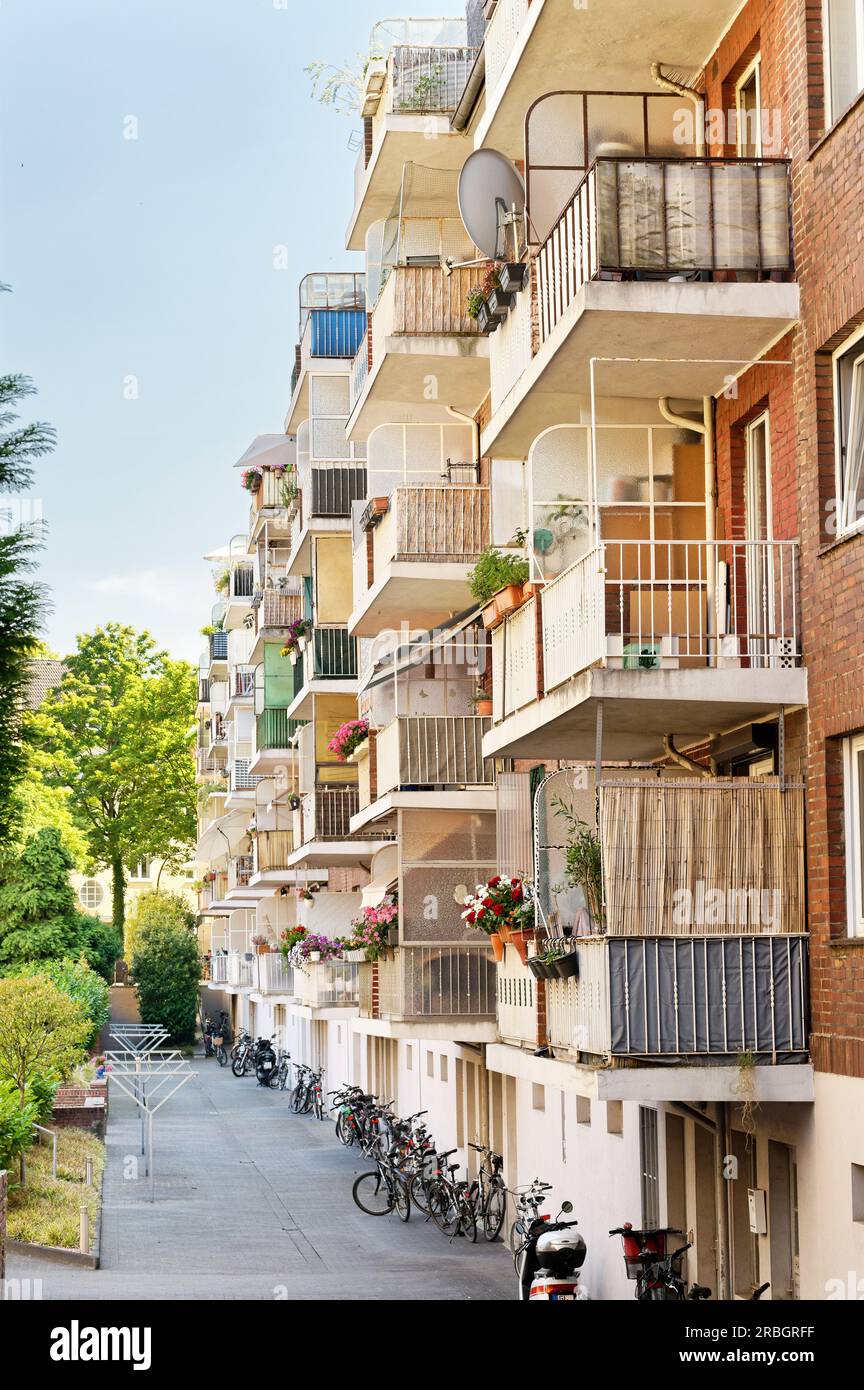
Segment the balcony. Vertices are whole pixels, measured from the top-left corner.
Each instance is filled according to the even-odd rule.
[[[295,994],[295,971],[286,964],[281,952],[271,951],[257,954],[255,958],[255,966],[257,989],[261,994],[291,997]]]
[[[371,317],[371,363],[358,396],[352,400],[348,429],[350,439],[364,442],[378,425],[396,422],[448,422],[447,405],[473,416],[489,388],[489,344],[465,309],[468,297],[479,278],[477,268],[455,268],[449,276],[437,265],[395,265],[390,272]],[[434,400],[426,400],[418,387],[428,375],[436,379],[437,391]]]
[[[296,870],[288,867],[295,845],[293,830],[274,829],[270,830],[258,830],[253,837],[253,863],[248,885],[258,897],[266,896],[275,890],[296,881]]]
[[[314,714],[314,698],[316,694],[351,694],[355,692],[358,672],[357,641],[344,627],[319,627],[314,629],[302,655],[302,687],[290,706],[291,718],[302,722],[310,720]]]
[[[365,466],[332,462],[313,463],[306,460],[298,469],[298,493],[289,512],[291,527],[291,550],[287,568],[289,574],[297,576],[311,574],[311,547],[313,537],[348,534],[353,503],[366,497],[367,475]]]
[[[250,953],[242,953],[233,951],[225,955],[214,954],[211,961],[210,980],[211,987],[228,987],[229,991],[253,988],[256,980],[255,957]]]
[[[340,787],[320,787],[301,796],[299,805],[294,814],[294,836],[297,847],[291,857],[291,867],[306,865],[317,867],[351,866],[371,853],[393,836],[382,831],[352,833],[351,820],[359,811],[358,787],[353,785]]]
[[[467,1042],[493,1041],[497,1035],[495,1027],[495,963],[487,947],[441,945],[437,946],[400,946],[388,957],[361,968],[361,975],[367,976],[361,997],[361,1015],[381,1023],[369,1029],[390,1036],[411,1036],[449,1037]],[[377,974],[377,992],[371,982]]]
[[[470,138],[451,130],[450,117],[458,104],[479,51],[463,43],[439,44],[406,42],[392,46],[386,59],[373,59],[367,67],[361,101],[362,114],[371,121],[371,150],[361,149],[355,171],[355,203],[345,242],[349,250],[364,250],[366,233],[371,225],[391,213],[394,195],[405,163],[412,161],[431,168],[458,169],[471,150]],[[464,39],[465,23],[448,20],[450,26],[461,26]]]
[[[229,901],[238,898],[245,900],[248,896],[248,890],[254,867],[253,855],[240,855],[229,860],[228,869],[228,884],[227,897]]]
[[[280,707],[265,708],[256,717],[255,746],[249,770],[258,775],[272,775],[286,769],[286,765],[293,762],[295,755],[295,746],[292,742],[304,721],[289,718],[287,709]]]
[[[358,966],[340,961],[307,963],[304,968],[294,970],[294,996],[297,1003],[311,1010],[356,1008],[359,999]]]
[[[524,115],[538,95],[552,86],[561,90],[581,81],[599,91],[635,89],[643,81],[651,55],[672,54],[680,70],[699,71],[741,7],[737,0],[720,0],[714,5],[694,4],[692,0],[644,0],[635,23],[632,0],[604,0],[604,5],[574,4],[572,0],[499,0],[485,31],[485,110],[478,123],[475,144],[503,150],[512,160],[524,157]]]
[[[353,359],[361,340],[365,337],[367,321],[363,276],[340,276],[327,277],[331,280],[345,281],[344,294],[357,300],[352,307],[312,307],[305,310],[305,325],[297,352],[297,359],[291,385],[291,402],[285,423],[286,430],[296,431],[298,424],[309,415],[309,373],[325,374],[329,371],[344,372],[346,361]]]
[[[605,541],[586,553],[493,632],[493,729],[484,741],[485,756],[591,758],[595,757],[598,701],[603,707],[603,756],[608,759],[651,759],[661,755],[663,735],[672,729],[684,742],[701,740],[707,731],[759,720],[781,707],[807,703],[807,681],[801,665],[798,605],[798,543],[793,541],[640,541]]]
[[[228,587],[225,597],[224,629],[228,632],[241,628],[245,618],[249,612],[254,590],[254,578],[253,565],[249,564],[235,565],[229,571]]]
[[[397,486],[381,506],[376,498],[360,519],[360,534],[355,537],[354,570],[355,579],[354,608],[348,625],[351,632],[360,636],[375,636],[388,627],[398,631],[404,618],[409,615],[413,629],[428,629],[472,605],[473,601],[468,585],[468,572],[488,545],[490,537],[490,496],[488,487],[448,485]]]
[[[209,649],[209,674],[208,678],[211,684],[220,679],[224,679],[227,673],[228,645],[228,631],[219,630],[209,635],[208,643]]]
[[[236,757],[228,762],[229,785],[226,801],[226,809],[231,810],[241,809],[248,805],[251,810],[254,800],[254,791],[262,779],[261,775],[250,772],[250,757]]]
[[[798,320],[799,288],[788,281],[792,271],[788,162],[782,160],[623,158],[596,158],[536,254],[531,285],[540,332],[536,351],[504,395],[496,388],[496,408],[482,439],[482,452],[523,458],[541,429],[573,419],[573,393],[588,395],[592,380],[601,396],[700,398],[720,394],[747,363],[759,357]]]

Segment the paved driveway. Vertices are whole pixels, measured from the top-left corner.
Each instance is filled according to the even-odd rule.
[[[132,1103],[112,1087],[103,1216],[102,1269],[90,1271],[47,1264],[29,1257],[12,1257],[6,1277],[41,1278],[44,1299],[135,1299],[510,1300],[514,1295],[513,1267],[504,1246],[449,1241],[415,1211],[407,1225],[394,1216],[366,1217],[351,1201],[352,1178],[369,1163],[336,1143],[332,1125],[290,1113],[285,1093],[262,1091],[252,1078],[236,1079],[212,1059],[195,1058],[192,1064],[199,1075],[166,1104],[155,1121],[156,1202],[148,1202],[149,1180],[125,1177],[138,1150],[139,1131]]]

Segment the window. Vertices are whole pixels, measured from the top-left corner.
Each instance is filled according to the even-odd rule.
[[[825,84],[827,100],[826,124],[833,124],[864,88],[864,0],[823,0],[823,39],[825,70]]]
[[[536,1111],[545,1111],[545,1088],[543,1085],[534,1083],[532,1087],[532,1108]]]
[[[431,1051],[427,1051],[426,1055],[427,1069],[427,1076],[434,1079],[434,1053]]]
[[[591,1122],[591,1101],[589,1097],[577,1096],[576,1101],[576,1112],[577,1124],[590,1126]]]
[[[842,534],[860,525],[864,519],[864,328],[859,328],[834,354],[834,398],[837,507],[837,530]]]
[[[95,878],[84,881],[79,891],[79,898],[84,908],[89,911],[97,910],[104,898],[104,888]]]
[[[736,137],[737,156],[744,158],[760,158],[763,152],[762,143],[761,58],[757,55],[736,84],[736,112],[737,116]]]
[[[449,1066],[447,1056],[442,1054],[439,1061],[440,1080],[445,1083],[448,1081],[449,1073]]]
[[[406,1067],[408,1071],[413,1070],[413,1048],[409,1044],[406,1048]]]
[[[659,1181],[657,1111],[652,1108],[639,1106],[640,1167],[641,1211],[641,1221],[643,1229],[656,1228],[659,1224]]]
[[[845,741],[844,748],[845,818],[846,836],[846,872],[848,919],[848,932],[850,936],[864,936],[864,734]]]
[[[619,1101],[607,1101],[606,1106],[607,1132],[611,1134],[619,1135],[623,1135],[623,1102]]]

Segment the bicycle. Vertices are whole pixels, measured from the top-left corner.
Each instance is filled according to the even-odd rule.
[[[369,1155],[375,1158],[376,1168],[357,1177],[352,1188],[352,1196],[355,1203],[364,1213],[375,1216],[388,1214],[395,1210],[403,1222],[410,1220],[411,1200],[409,1185],[404,1175],[394,1161],[380,1153]]]
[[[446,1160],[457,1150],[453,1149],[436,1155],[436,1165],[433,1178],[426,1187],[429,1211],[433,1221],[444,1234],[451,1238],[461,1235],[472,1243],[476,1243],[477,1231],[475,1210],[469,1194],[469,1183],[465,1180],[456,1180],[454,1174],[459,1170],[460,1164],[447,1164]]]
[[[311,1083],[312,1069],[305,1064],[295,1062],[294,1065],[297,1075],[290,1099],[290,1107],[295,1114],[307,1113],[311,1107]]]
[[[547,1193],[552,1190],[552,1185],[535,1178],[526,1188],[514,1191],[517,1215],[510,1228],[508,1239],[508,1245],[518,1271],[517,1258],[525,1242],[529,1238],[532,1222],[538,1219],[539,1209]]]
[[[290,1053],[280,1047],[277,1058],[277,1064],[270,1081],[270,1088],[285,1091],[290,1075]]]
[[[469,1147],[483,1156],[477,1176],[470,1185],[469,1194],[478,1222],[482,1222],[484,1237],[490,1242],[495,1241],[500,1233],[506,1216],[507,1190],[502,1175],[503,1157],[483,1145],[470,1142]]]

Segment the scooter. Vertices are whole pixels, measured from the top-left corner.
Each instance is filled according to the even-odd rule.
[[[547,1214],[539,1214],[542,1186],[535,1184],[516,1201],[522,1215],[514,1228],[517,1234],[514,1262],[519,1282],[519,1301],[588,1301],[590,1297],[587,1287],[581,1280],[580,1271],[587,1254],[586,1242],[575,1230],[578,1222],[560,1220],[572,1212],[573,1204],[565,1200],[555,1221],[551,1221]]]
[[[256,1076],[259,1086],[270,1088],[272,1078],[277,1068],[277,1059],[273,1044],[274,1035],[269,1039],[260,1038],[254,1057]]]
[[[636,1282],[635,1296],[638,1301],[703,1301],[711,1298],[711,1289],[694,1283],[688,1290],[681,1274],[681,1263],[692,1242],[675,1248],[675,1243],[668,1240],[669,1236],[682,1236],[683,1232],[675,1228],[635,1229],[630,1222],[609,1231],[610,1236],[621,1235],[627,1278]],[[758,1301],[771,1284],[765,1282],[754,1290],[750,1300]]]
[[[214,1028],[211,1018],[208,1015],[204,1020],[202,1033],[204,1046],[204,1057],[208,1058],[214,1055],[215,1049],[212,1041]]]

